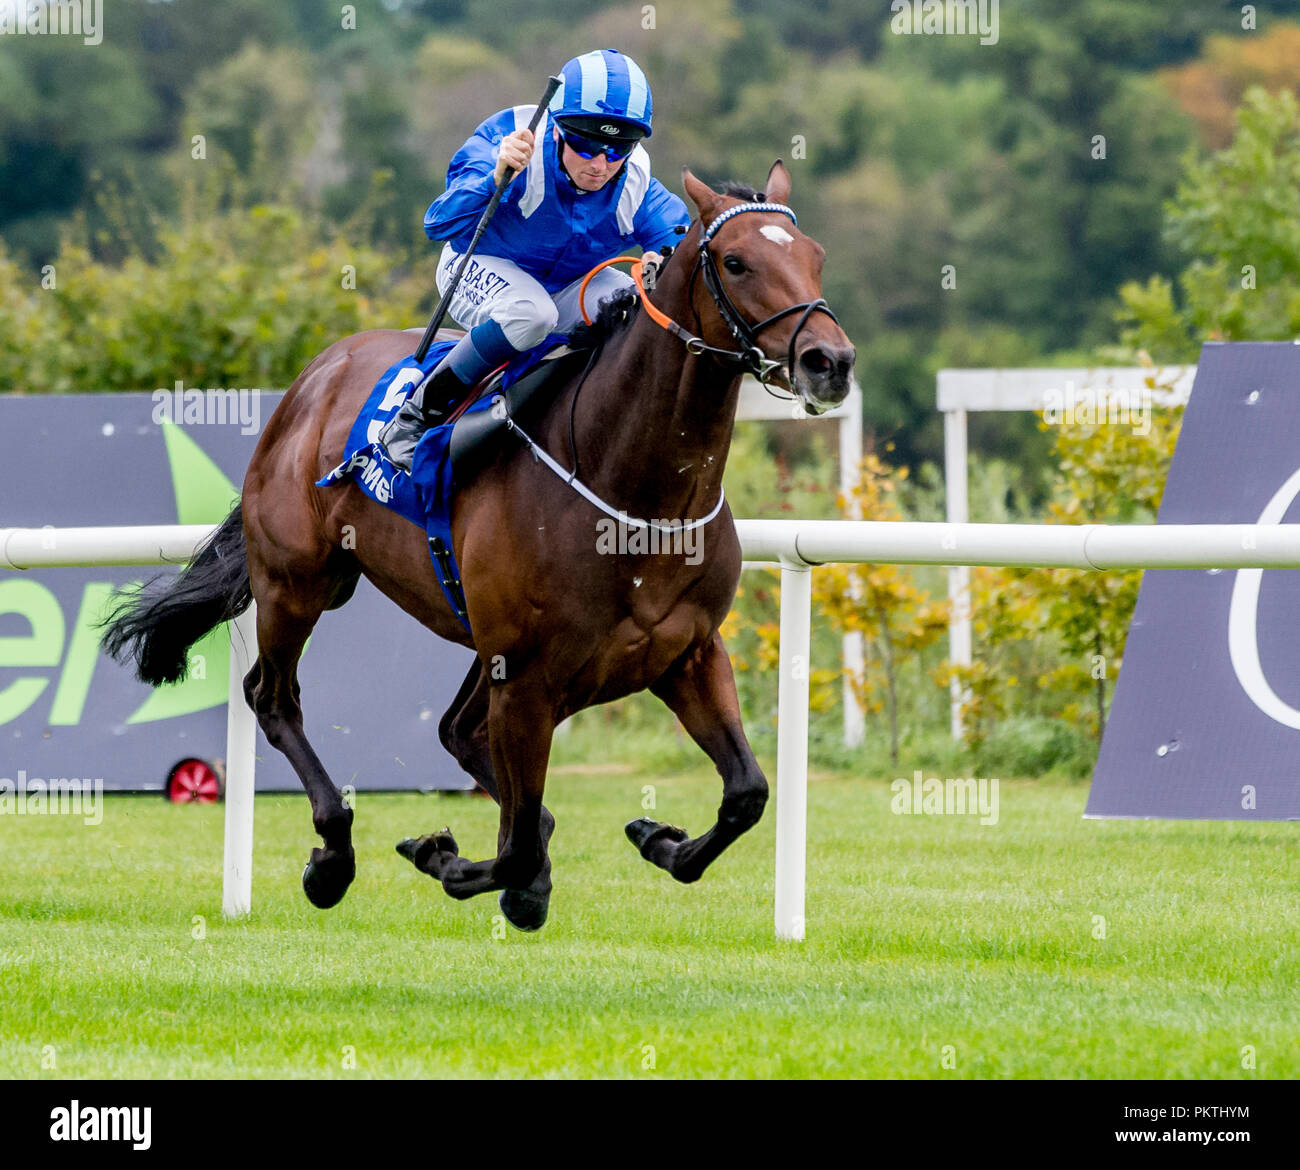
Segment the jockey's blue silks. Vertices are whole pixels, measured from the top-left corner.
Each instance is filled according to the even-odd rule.
[[[549,113],[540,125],[529,166],[509,184],[477,251],[510,259],[552,294],[579,279],[599,262],[629,249],[658,250],[678,243],[678,228],[689,226],[690,216],[684,202],[651,176],[649,155],[639,143],[615,177],[598,191],[579,192],[564,173]],[[502,138],[527,126],[536,106],[526,105],[503,110],[483,122],[453,157],[447,172],[447,190],[431,204],[424,218],[425,230],[431,239],[449,241],[454,250],[463,253],[495,188],[493,175]]]

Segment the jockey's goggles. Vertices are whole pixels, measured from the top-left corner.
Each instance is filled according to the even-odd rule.
[[[624,141],[616,143],[588,137],[574,132],[561,126],[559,131],[562,142],[582,158],[588,160],[602,154],[612,163],[621,161],[629,156],[636,145],[636,141]]]

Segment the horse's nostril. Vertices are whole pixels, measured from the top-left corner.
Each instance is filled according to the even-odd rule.
[[[813,347],[804,351],[800,358],[800,362],[811,374],[826,374],[831,368],[833,363],[826,353],[819,348]]]

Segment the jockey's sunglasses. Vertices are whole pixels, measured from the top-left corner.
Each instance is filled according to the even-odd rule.
[[[635,141],[615,144],[583,136],[560,127],[559,131],[562,142],[584,159],[589,160],[602,153],[611,163],[621,161],[630,155],[636,145]]]

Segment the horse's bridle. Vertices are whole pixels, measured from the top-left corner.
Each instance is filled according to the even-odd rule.
[[[708,353],[721,359],[735,362],[753,374],[766,387],[772,375],[784,365],[789,382],[793,382],[796,344],[799,335],[813,312],[822,311],[838,324],[838,319],[823,298],[790,306],[757,323],[748,322],[732,301],[724,287],[709,245],[719,228],[735,216],[748,212],[778,213],[788,216],[797,227],[797,219],[793,211],[783,204],[764,202],[748,202],[733,206],[717,216],[701,234],[697,262],[690,279],[689,290],[693,300],[694,281],[703,270],[706,287],[725,322],[743,349],[736,351],[709,346],[696,336],[685,339],[687,350],[694,354]],[[802,313],[791,337],[785,362],[767,358],[757,343],[758,334],[768,327],[796,313]]]

